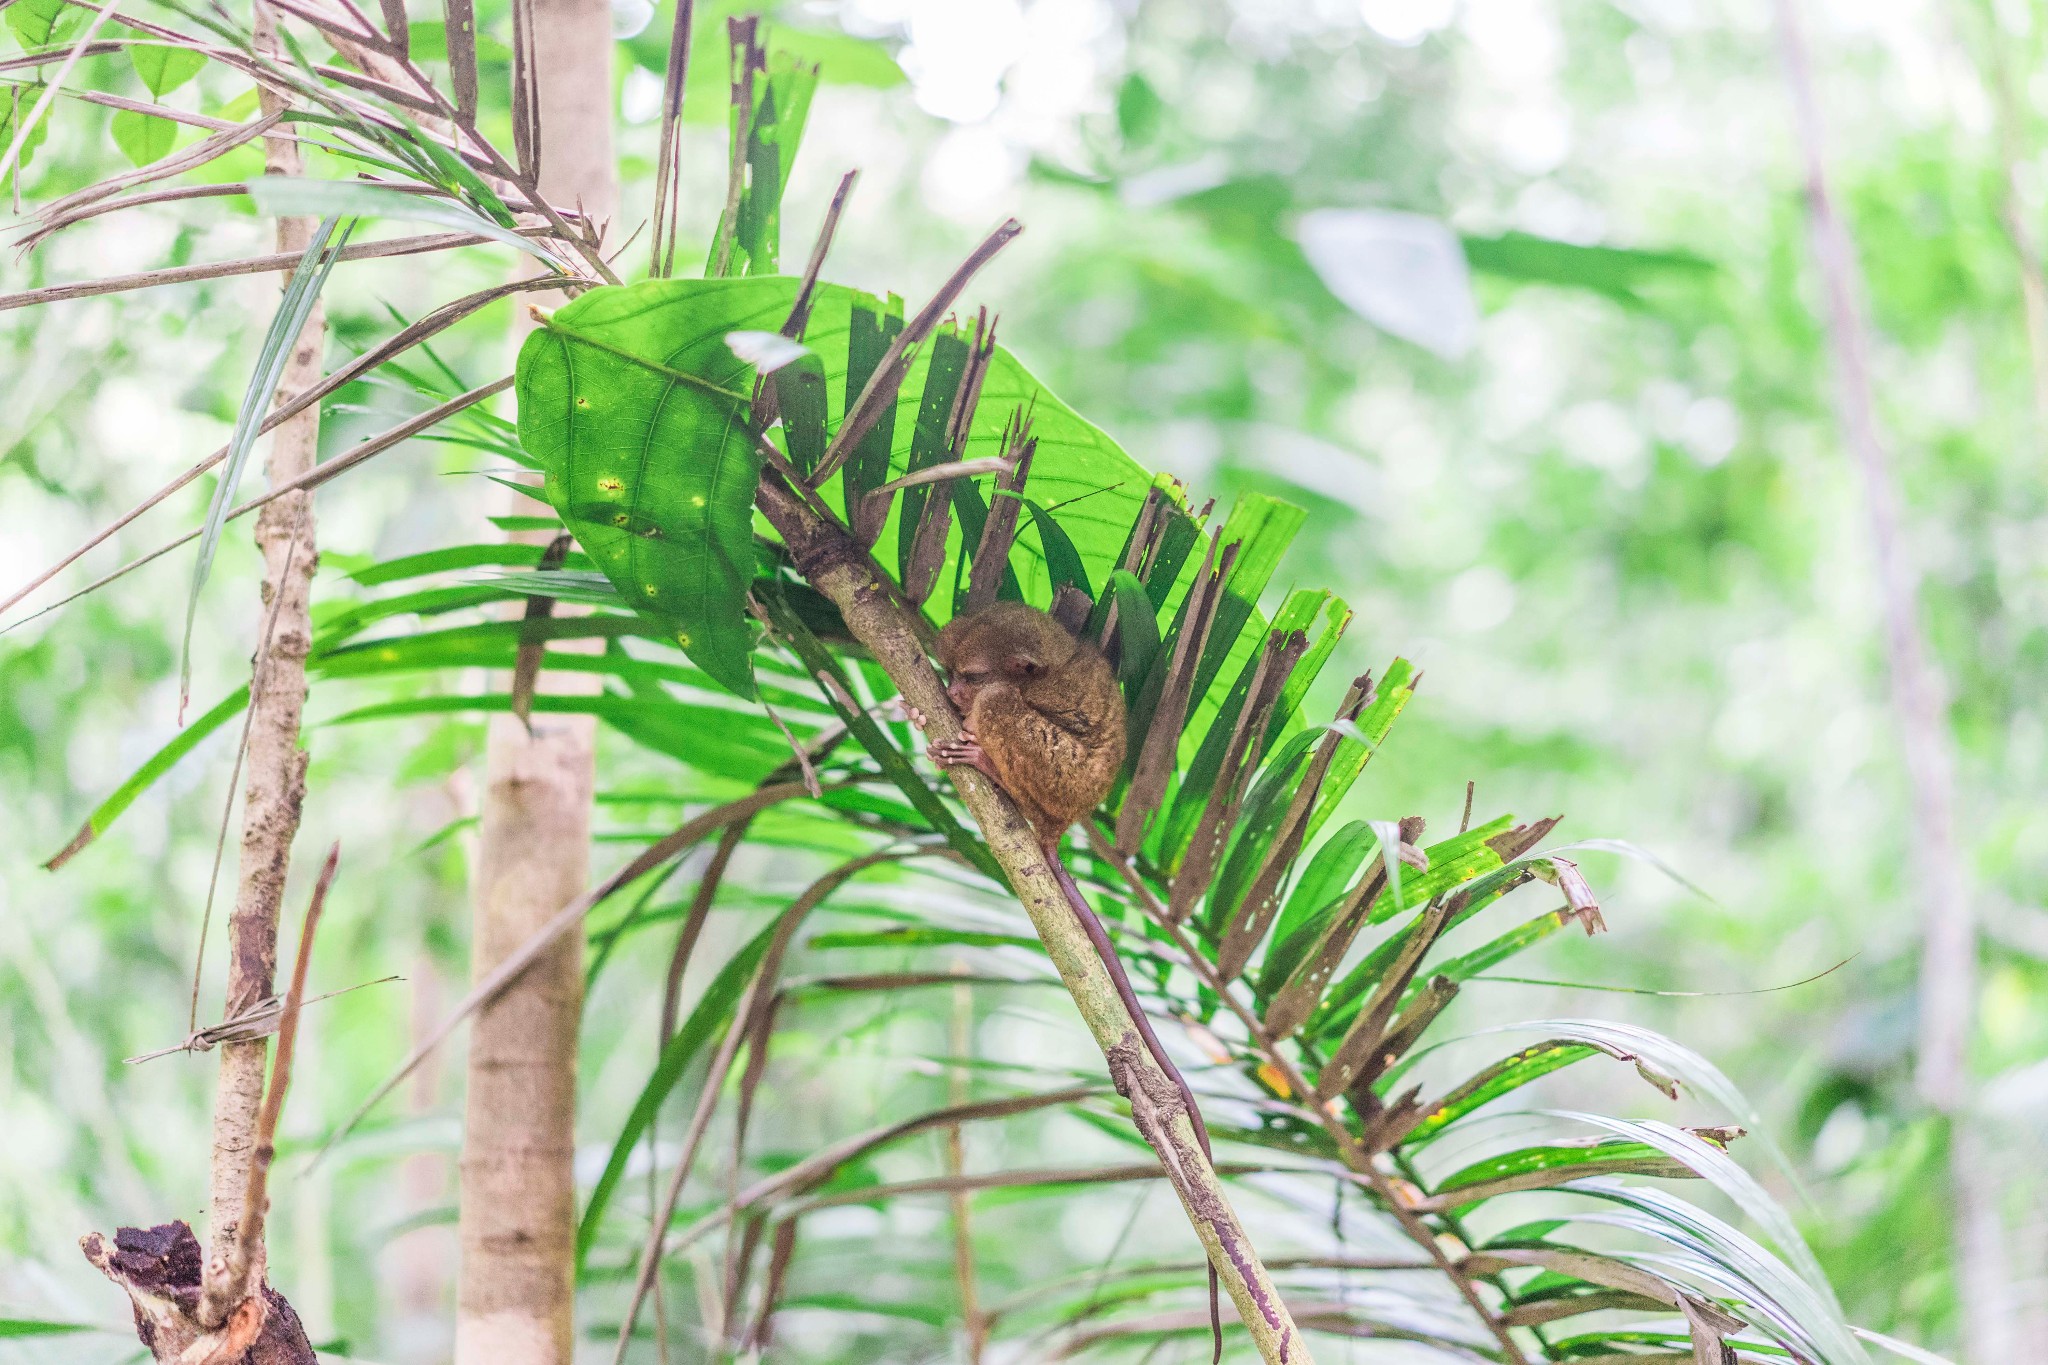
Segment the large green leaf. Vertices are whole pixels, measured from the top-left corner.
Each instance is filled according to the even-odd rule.
[[[754,694],[745,598],[755,570],[751,509],[761,461],[743,412],[752,370],[729,350],[724,337],[735,330],[774,331],[790,309],[793,281],[651,281],[631,289],[595,289],[559,311],[524,343],[518,363],[519,437],[547,473],[546,495],[595,562],[639,610],[674,624],[677,640],[695,663],[741,696]]]
[[[596,563],[635,606],[673,623],[693,661],[737,692],[751,689],[744,593],[753,573],[752,502],[761,458],[744,425],[753,372],[724,345],[729,331],[777,331],[788,317],[797,283],[784,277],[656,281],[593,290],[556,313],[521,351],[518,382],[521,440],[548,475],[547,494]],[[964,455],[970,459],[1001,454],[1005,423],[1018,408],[1029,408],[1038,449],[1023,496],[1051,511],[1066,539],[1058,571],[1063,579],[1080,566],[1092,581],[1104,581],[1151,480],[1109,438],[1055,398],[1000,346],[990,360]],[[832,411],[843,413],[855,291],[822,285],[803,341],[819,359]],[[908,464],[933,347],[912,363],[897,395],[887,473],[900,475]],[[1038,545],[1024,538],[1012,558],[1026,600],[1048,603],[1055,577]],[[883,564],[898,562],[904,515],[900,506],[881,530],[875,553]],[[844,506],[837,480],[822,491]],[[860,471],[864,487],[879,472],[870,465]],[[940,616],[950,608],[942,593],[932,604]]]

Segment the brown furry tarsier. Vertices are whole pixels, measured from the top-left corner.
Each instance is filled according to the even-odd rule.
[[[1175,1082],[1205,1153],[1211,1148],[1206,1126],[1190,1088],[1156,1036],[1107,933],[1062,862],[1057,846],[1070,825],[1091,813],[1113,788],[1126,753],[1126,708],[1114,671],[1100,652],[1043,611],[1020,602],[1001,602],[951,622],[939,634],[935,654],[949,677],[948,695],[964,717],[959,739],[933,742],[927,752],[938,765],[966,765],[981,771],[1007,793],[1036,832],[1048,864],[1117,989],[1127,1012],[1161,1070]],[[1210,1268],[1211,1314],[1220,1359],[1220,1321],[1214,1268]],[[923,730],[926,719],[913,709],[911,719]]]
[[[965,764],[980,769],[1011,796],[1051,857],[1065,831],[1109,795],[1125,757],[1127,715],[1117,680],[1105,658],[1044,612],[1019,602],[1002,602],[948,624],[939,635],[936,652],[949,677],[948,694],[962,713],[966,729],[959,740],[933,743],[930,756],[940,764]]]

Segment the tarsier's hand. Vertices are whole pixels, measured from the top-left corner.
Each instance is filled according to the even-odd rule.
[[[927,749],[928,756],[939,766],[967,766],[975,768],[994,780],[996,776],[989,758],[972,731],[963,728],[961,735],[955,740],[934,741]]]

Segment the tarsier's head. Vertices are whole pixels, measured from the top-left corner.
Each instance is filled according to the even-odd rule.
[[[936,652],[949,677],[948,696],[964,714],[969,710],[982,687],[1007,683],[1021,688],[1067,664],[1080,646],[1072,634],[1045,612],[1019,602],[1002,602],[966,617],[956,618],[941,631]]]

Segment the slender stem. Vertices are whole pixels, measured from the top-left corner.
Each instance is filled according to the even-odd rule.
[[[0,312],[87,297],[218,278],[290,270],[296,266],[303,251],[284,251],[233,261],[168,268],[0,295]],[[412,255],[486,243],[492,239],[468,233],[450,232],[349,245],[336,255],[342,261]]]
[[[960,1188],[950,1195],[954,1251],[954,1264],[969,1365],[981,1365],[988,1334],[987,1318],[980,1307],[974,1250],[971,1194]],[[949,1050],[957,1060],[971,1055],[973,1043],[973,991],[964,981],[953,988]],[[945,1174],[958,1180],[965,1172],[963,1125],[954,1122],[945,1128]],[[967,1075],[962,1065],[948,1067],[948,1100],[957,1109],[966,1103]],[[956,963],[956,971],[965,971],[964,964]]]
[[[1924,1096],[1937,1108],[1951,1112],[1962,1104],[1967,1086],[1967,1045],[1973,1027],[1977,939],[1968,868],[1956,836],[1954,761],[1940,684],[1918,616],[1919,576],[1903,543],[1900,489],[1880,431],[1870,367],[1871,340],[1861,304],[1861,286],[1851,238],[1834,202],[1823,144],[1823,123],[1804,44],[1790,0],[1777,0],[1778,29],[1804,165],[1813,254],[1825,295],[1825,321],[1835,361],[1843,435],[1862,485],[1887,644],[1892,699],[1908,774],[1915,828],[1907,842],[1923,900],[1924,953],[1920,966],[1920,1029],[1916,1079]]]

